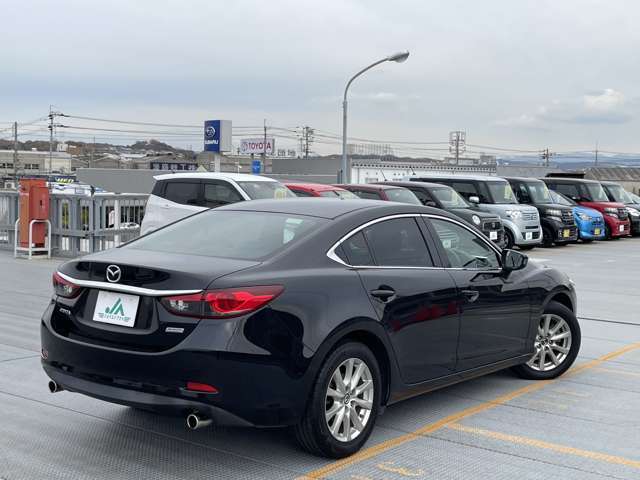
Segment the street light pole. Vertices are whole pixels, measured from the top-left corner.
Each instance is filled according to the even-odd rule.
[[[380,64],[389,61],[400,63],[404,62],[409,57],[409,51],[399,52],[379,60],[362,69],[349,79],[344,90],[343,103],[343,127],[342,152],[341,169],[338,176],[338,183],[350,183],[350,167],[347,154],[347,117],[348,105],[347,96],[349,88],[355,79],[367,71]]]

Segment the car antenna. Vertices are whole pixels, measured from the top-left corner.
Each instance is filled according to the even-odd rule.
[[[383,170],[381,168],[380,171],[383,177],[383,179],[386,183],[387,179],[385,175]]]

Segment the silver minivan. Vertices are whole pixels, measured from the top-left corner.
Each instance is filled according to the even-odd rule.
[[[542,233],[539,214],[536,208],[528,205],[519,204],[508,181],[499,177],[481,176],[443,175],[411,177],[410,181],[420,181],[440,183],[451,187],[472,204],[487,212],[498,214],[503,222],[505,233],[505,248],[511,248],[515,245],[523,249],[528,249],[540,244],[542,240]]]

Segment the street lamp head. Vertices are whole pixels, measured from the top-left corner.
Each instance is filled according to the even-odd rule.
[[[406,61],[409,56],[409,51],[406,51],[402,52],[398,52],[391,55],[387,57],[387,61],[393,61],[399,63]]]

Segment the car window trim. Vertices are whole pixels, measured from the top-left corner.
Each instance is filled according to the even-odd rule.
[[[353,229],[342,237],[330,247],[326,254],[328,258],[348,268],[361,269],[384,269],[439,270],[459,270],[468,271],[494,273],[502,271],[502,267],[491,269],[468,268],[452,267],[445,265],[437,241],[433,237],[434,233],[431,224],[427,222],[422,222],[431,239],[424,238],[432,260],[440,259],[441,265],[427,266],[390,266],[368,265],[351,265],[341,259],[335,252],[335,251],[342,243],[369,226],[388,220],[399,218],[433,218],[451,222],[464,228],[479,238],[495,252],[498,257],[498,261],[501,262],[501,250],[487,239],[477,233],[471,228],[463,223],[445,216],[434,214],[394,214],[369,221]],[[435,246],[437,257],[429,250]],[[422,230],[420,223],[418,221],[418,226]]]
[[[464,271],[471,271],[481,273],[498,273],[502,271],[501,256],[501,250],[492,242],[483,235],[479,235],[476,231],[463,223],[453,219],[439,215],[423,215],[423,217],[430,219],[432,218],[449,222],[462,227],[477,237],[488,246],[496,253],[500,267],[494,268],[481,268],[459,267],[452,267],[444,264],[446,259],[447,265],[449,262],[448,257],[433,226],[430,222],[425,222],[426,227],[433,239],[437,250],[443,264],[443,268],[447,270]]]

